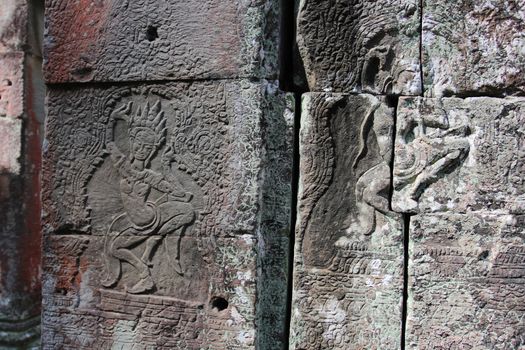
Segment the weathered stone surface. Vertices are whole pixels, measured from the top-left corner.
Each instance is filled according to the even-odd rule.
[[[423,35],[422,39],[424,83],[426,94],[431,97],[449,96],[455,94],[480,94],[500,95],[518,93],[525,94],[525,53],[523,49],[525,45],[525,8],[521,0],[480,0],[476,1],[464,0],[453,1],[443,0],[423,0]]]
[[[471,213],[467,215],[459,214],[431,214],[413,216],[410,225],[410,248],[407,335],[407,349],[521,349],[525,347],[525,215],[500,215]]]
[[[315,91],[389,93],[415,95],[421,93],[421,84],[419,62],[420,20],[419,1],[413,0],[392,1],[334,0],[300,0],[297,28],[297,40],[304,65],[310,90]]]
[[[401,306],[403,283],[403,238],[401,216],[389,210],[390,174],[394,121],[394,110],[384,99],[368,95],[352,95],[317,93],[304,94],[300,138],[300,175],[298,213],[296,232],[291,338],[291,349],[396,349],[400,347],[401,333]]]
[[[21,120],[14,120],[0,117],[0,138],[2,145],[3,152],[0,152],[0,174],[19,174],[20,170],[21,142],[22,144],[22,124]]]
[[[28,11],[27,0],[2,0],[0,15],[0,53],[20,51],[23,51],[27,36],[27,19]]]
[[[277,72],[278,0],[249,1],[239,0],[201,0],[179,1],[159,0],[135,1],[99,0],[46,0],[46,12],[47,22],[45,48],[46,82],[188,79],[251,77],[276,77]]]
[[[508,98],[504,99],[479,97],[463,99],[455,98],[434,99],[414,98],[401,98],[399,103],[394,163],[394,192],[392,200],[394,210],[402,212],[428,212],[449,211],[457,213],[471,211],[498,211],[504,213],[525,213],[525,183],[523,175],[525,171],[525,98]]]
[[[293,101],[279,93],[274,84],[243,81],[204,82],[80,88],[52,88],[48,96],[47,146],[44,169],[44,211],[45,215],[43,349],[80,349],[133,347],[163,349],[253,349],[257,341],[261,349],[278,349],[282,347],[286,302],[291,173],[291,130]]]
[[[38,15],[38,1],[14,0],[1,0],[0,5],[0,349],[13,350],[39,349],[41,289],[40,279],[41,261],[40,197],[39,174],[41,151],[40,124],[43,118],[43,95],[36,92],[42,90],[44,85],[41,76],[41,60],[34,55],[39,42],[38,29],[28,32],[28,23],[33,23],[29,14]]]
[[[24,111],[24,63],[25,55],[21,52],[13,53],[0,54],[0,118],[22,118]]]

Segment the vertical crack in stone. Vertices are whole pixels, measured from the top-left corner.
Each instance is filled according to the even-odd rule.
[[[301,93],[295,93],[295,112],[293,146],[292,184],[291,197],[292,195],[291,203],[290,230],[289,253],[288,276],[288,299],[287,301],[285,339],[285,349],[289,349],[289,344],[291,320],[292,303],[293,283],[294,256],[295,242],[295,228],[297,220],[297,214],[298,192],[300,170],[299,165],[300,158],[299,145],[299,136],[301,117]]]
[[[419,61],[420,69],[419,68],[420,75],[421,93],[422,97],[425,93],[424,74],[424,70],[423,59],[424,61],[423,53],[424,55],[423,48],[423,18],[424,4],[424,0],[419,0],[419,9],[420,7],[419,13],[420,17],[419,30]]]
[[[403,263],[403,287],[402,310],[401,338],[401,350],[405,350],[406,329],[407,317],[408,288],[408,273],[409,251],[409,245],[410,239],[409,235],[410,223],[410,214],[403,214],[404,233],[404,242],[403,246],[404,250]]]

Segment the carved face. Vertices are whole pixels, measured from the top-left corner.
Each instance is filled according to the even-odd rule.
[[[145,161],[151,157],[156,150],[156,139],[155,135],[153,131],[147,130],[140,130],[131,141],[131,152],[134,158],[140,161]]]

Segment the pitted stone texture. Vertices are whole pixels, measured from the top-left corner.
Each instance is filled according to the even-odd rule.
[[[257,341],[260,349],[281,349],[285,321],[292,152],[291,129],[293,100],[279,93],[275,84],[227,81],[80,88],[52,88],[48,96],[47,149],[45,154],[43,199],[45,216],[43,349],[80,349],[133,347],[163,349],[254,349]],[[257,331],[267,336],[262,342]]]
[[[26,42],[27,30],[27,17],[28,11],[27,0],[2,0],[0,15],[0,53],[23,51]]]
[[[8,53],[6,54],[0,54],[0,118],[22,118],[25,106],[24,99],[24,53]]]
[[[45,44],[45,76],[47,82],[191,79],[250,77],[277,77],[278,20],[278,0],[247,1],[241,0],[200,0],[180,1],[158,0],[136,1],[104,0],[46,0],[46,12],[47,24]]]
[[[525,45],[525,7],[521,0],[480,0],[476,1],[462,0],[455,1],[441,0],[423,0],[423,38],[422,43],[423,55],[424,86],[428,97],[438,97],[458,94],[493,95],[518,94],[523,95],[525,91],[525,53],[523,49]]]
[[[395,111],[383,99],[368,95],[354,95],[311,93],[304,95],[300,136],[300,184],[296,238],[291,334],[291,349],[396,349],[400,347],[401,331],[401,306],[403,283],[403,245],[402,222],[400,215],[389,211],[388,195],[390,191],[390,169]]]
[[[437,214],[419,215],[412,217],[410,225],[410,244],[408,310],[406,343],[408,349],[522,349],[525,345],[525,239],[525,215],[471,214]]]
[[[0,117],[0,137],[2,148],[2,152],[0,152],[0,174],[19,174],[20,170],[21,142],[22,143],[22,120],[13,120]]]
[[[455,98],[432,99],[420,98],[400,98],[397,115],[397,131],[394,162],[394,189],[392,204],[395,211],[412,213],[421,212],[442,212],[447,211],[460,213],[472,211],[496,211],[502,213],[525,213],[525,182],[523,178],[525,171],[525,98],[508,98],[504,99],[479,97],[463,99]]]
[[[393,93],[397,94],[416,95],[421,93],[420,66],[419,62],[420,20],[419,1],[413,0],[392,1],[388,0],[375,1],[353,0],[300,0],[297,29],[297,39],[309,86],[311,91],[356,92],[369,92],[379,94]]]

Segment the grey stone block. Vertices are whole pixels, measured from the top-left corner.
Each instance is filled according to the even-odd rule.
[[[479,97],[463,99],[455,98],[432,99],[418,98],[401,98],[398,106],[394,164],[394,189],[392,204],[395,211],[412,213],[421,212],[442,212],[447,211],[459,213],[474,211],[488,211],[506,213],[525,213],[525,182],[522,177],[525,172],[525,98],[508,98],[504,99]]]
[[[47,145],[44,168],[44,280],[43,349],[65,348],[84,349],[139,346],[160,349],[254,349],[257,340],[262,350],[282,348],[286,306],[292,146],[293,99],[279,92],[275,84],[232,80],[226,81],[76,88],[55,86],[48,93]],[[268,337],[260,341],[257,331]]]
[[[422,38],[424,85],[427,97],[436,97],[456,95],[490,95],[503,96],[507,94],[525,94],[525,33],[524,29],[525,17],[525,9],[521,1],[489,0],[470,1],[466,0],[451,1],[445,0],[423,0],[423,34]]]
[[[407,349],[522,349],[525,345],[525,283],[525,215],[503,215],[471,213],[467,214],[423,214],[414,216],[410,223],[410,246],[407,333],[406,338]]]
[[[291,349],[368,349],[379,348],[396,349],[400,347],[401,333],[401,306],[403,283],[403,246],[402,217],[389,209],[390,171],[394,122],[394,108],[388,105],[384,99],[368,95],[352,95],[321,93],[308,93],[303,96],[300,138],[300,175],[298,213],[296,232],[291,334]]]

